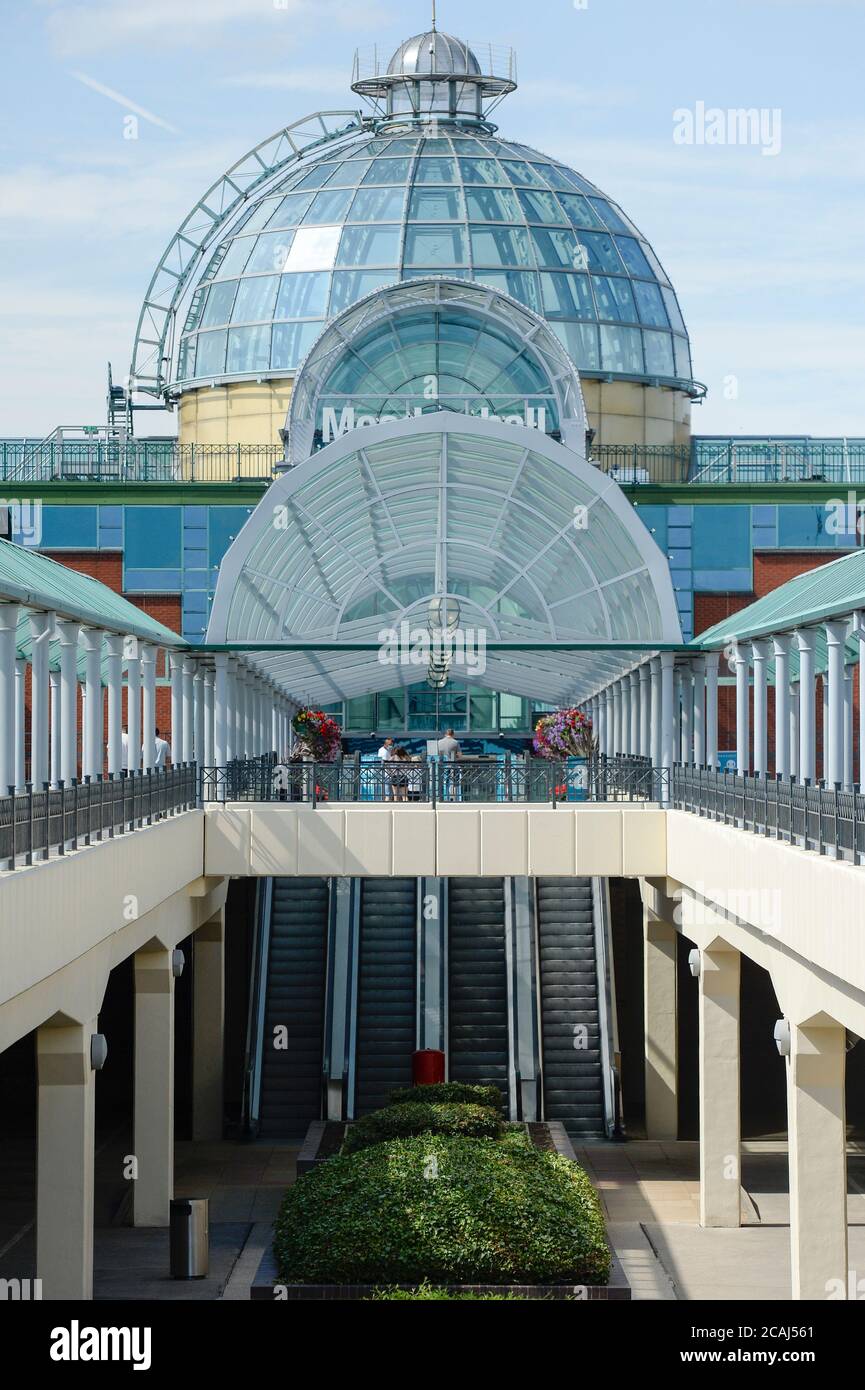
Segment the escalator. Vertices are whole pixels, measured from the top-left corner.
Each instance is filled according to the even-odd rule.
[[[416,997],[417,879],[366,879],[362,885],[360,930],[355,1077],[355,1114],[359,1116],[383,1106],[391,1089],[411,1085],[411,1061],[416,1042]]]
[[[302,1136],[309,1122],[322,1116],[322,1077],[329,894],[327,878],[273,878],[268,892],[269,924],[265,945],[262,1023],[258,1054],[260,1066],[257,1102],[257,1126],[260,1136],[288,1138]],[[276,1037],[284,1046],[273,1045]]]
[[[536,924],[538,948],[543,1068],[544,1118],[562,1121],[571,1135],[605,1134],[607,1127],[601,1008],[596,951],[596,901],[591,878],[537,878],[536,883]]]
[[[498,1085],[507,1105],[509,1085],[509,1050],[504,880],[490,878],[451,878],[448,882],[448,996],[449,1079],[456,1081]]]

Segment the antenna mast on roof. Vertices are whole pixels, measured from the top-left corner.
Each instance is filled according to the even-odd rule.
[[[436,30],[436,0],[432,0],[432,23],[431,27],[433,32],[437,31]]]

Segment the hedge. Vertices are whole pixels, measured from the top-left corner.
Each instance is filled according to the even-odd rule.
[[[460,1135],[467,1137],[497,1137],[503,1129],[502,1120],[489,1107],[475,1104],[408,1103],[395,1105],[371,1113],[350,1126],[343,1148],[343,1153],[352,1153],[394,1138],[407,1137],[424,1133]]]
[[[502,1108],[502,1093],[496,1086],[453,1082],[429,1084],[394,1090],[388,1098],[388,1105],[399,1105],[417,1102],[455,1104],[463,1103],[487,1106],[500,1113]]]
[[[335,1156],[298,1181],[287,1191],[277,1220],[274,1247],[282,1283],[449,1284],[599,1284],[608,1281],[610,1258],[599,1201],[583,1169],[557,1154],[536,1149],[522,1130],[513,1130],[500,1140],[431,1135],[391,1140],[350,1155]]]

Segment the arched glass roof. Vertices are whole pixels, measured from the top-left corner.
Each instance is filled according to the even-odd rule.
[[[543,320],[502,294],[468,282],[433,280],[392,287],[376,293],[344,313],[323,333],[304,364],[293,392],[288,423],[288,459],[296,464],[349,428],[390,417],[403,418],[444,410],[538,428],[584,453],[587,422],[578,375],[560,343]]]
[[[327,701],[425,680],[427,672],[421,665],[392,665],[381,659],[382,631],[425,623],[431,604],[445,597],[456,601],[461,629],[483,634],[488,653],[480,685],[549,700],[580,699],[633,665],[647,645],[682,642],[667,562],[615,483],[574,453],[536,431],[517,431],[500,422],[438,414],[399,424],[380,424],[338,440],[277,479],[222,561],[207,635],[208,644],[248,644],[257,650],[251,659],[298,697]]]
[[[173,388],[225,379],[290,374],[296,371],[325,326],[352,305],[384,284],[435,276],[472,280],[504,292],[547,320],[581,373],[693,387],[688,339],[674,291],[650,245],[619,207],[580,174],[524,145],[499,139],[488,128],[441,124],[355,137],[333,150],[324,148],[266,183],[215,231],[180,308],[178,353],[172,367]]]

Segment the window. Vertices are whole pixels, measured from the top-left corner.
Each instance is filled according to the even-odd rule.
[[[585,255],[575,233],[571,231],[546,230],[531,226],[529,230],[539,266],[555,268],[566,267],[572,269],[585,267]]]
[[[643,281],[634,281],[633,289],[641,322],[650,326],[668,328],[668,321],[660,289],[656,284]]]
[[[650,331],[646,330],[643,335],[645,351],[646,372],[660,376],[671,377],[675,376],[675,370],[672,340],[668,332]]]
[[[535,273],[515,270],[493,270],[481,269],[476,271],[475,278],[478,282],[488,285],[506,294],[524,304],[538,314],[543,313],[537,275]]]
[[[219,265],[214,268],[214,273],[222,277],[239,274],[244,268],[254,247],[257,238],[253,237],[241,236],[232,241]]]
[[[461,158],[459,164],[463,180],[466,185],[507,185],[507,180],[500,165],[495,159],[481,158]]]
[[[275,214],[270,220],[270,225],[273,229],[295,225],[301,221],[310,203],[310,194],[305,192],[300,194],[290,194],[283,198]]]
[[[290,231],[276,231],[258,236],[254,250],[246,266],[246,274],[258,271],[278,272],[283,269],[290,249],[297,236],[303,234]],[[306,236],[311,235],[307,231]]]
[[[370,226],[348,226],[343,230],[337,262],[339,266],[396,265],[399,253],[400,227],[387,225],[372,225]]]
[[[326,313],[330,276],[327,272],[315,272],[311,273],[294,273],[281,276],[274,318],[281,319],[322,316]]]
[[[653,279],[654,275],[639,243],[634,238],[621,236],[616,238],[616,243],[627,268],[633,275]]]
[[[458,182],[457,175],[456,162],[453,158],[445,157],[424,157],[417,161],[414,177],[415,183],[428,184],[452,184]]]
[[[406,241],[405,260],[407,264],[435,267],[444,267],[467,264],[467,252],[463,227],[449,226],[418,226],[408,227]]]
[[[389,221],[402,216],[405,198],[405,190],[398,187],[388,187],[358,189],[350,210],[348,219],[352,222],[368,222]]]
[[[229,373],[243,373],[267,370],[270,364],[270,349],[271,329],[269,324],[246,328],[230,329],[228,335],[228,354],[227,369]]]
[[[589,269],[604,272],[621,273],[623,268],[621,259],[618,254],[612,237],[605,234],[594,232],[583,232],[580,239],[587,253]]]
[[[588,324],[564,322],[552,324],[553,328],[575,365],[584,370],[600,370],[600,358],[598,332],[597,326]]]
[[[518,197],[527,221],[563,225],[568,221],[553,193],[529,190],[520,190]]]
[[[472,257],[475,265],[500,266],[504,265],[521,266],[530,266],[532,262],[529,246],[528,235],[525,228],[497,227],[486,228],[471,226]]]
[[[644,369],[641,336],[639,329],[602,326],[600,330],[602,365],[605,370],[630,374],[643,374]]]
[[[408,180],[410,160],[406,158],[398,158],[394,159],[375,159],[363,180],[363,184],[405,184]]]
[[[588,199],[573,193],[560,193],[559,200],[573,226],[603,230],[603,224]]]
[[[232,319],[235,323],[253,322],[272,318],[274,310],[279,282],[279,276],[256,276],[242,280],[235,301]]]
[[[308,321],[297,323],[274,323],[271,359],[271,364],[274,369],[285,369],[294,368],[300,365],[323,328],[322,321]]]
[[[637,318],[633,292],[630,281],[622,277],[612,277],[592,276],[599,318],[634,323]]]
[[[467,188],[465,193],[469,218],[476,218],[484,222],[512,222],[521,223],[523,219],[519,203],[513,191],[509,189]]]
[[[345,216],[352,198],[352,193],[350,189],[328,189],[320,192],[316,195],[304,219],[304,224],[331,224],[342,220]]]
[[[283,267],[284,271],[318,271],[332,269],[342,229],[338,225],[318,228],[301,228],[296,232]]]
[[[346,308],[386,284],[392,283],[398,278],[396,270],[377,271],[335,272],[333,280],[329,312],[331,317],[340,313]]]
[[[226,330],[199,334],[199,344],[196,362],[196,376],[221,375],[225,368],[226,340]]]
[[[588,279],[585,274],[574,274],[541,272],[540,278],[543,296],[544,314],[551,318],[574,318],[586,320],[594,320],[596,314]]]
[[[201,321],[202,327],[209,327],[228,323],[238,281],[232,280],[213,284],[208,295],[207,304]]]
[[[613,231],[629,234],[634,230],[608,202],[599,198],[590,198],[591,205],[603,220],[604,224]]]
[[[542,188],[546,188],[546,184],[538,172],[530,165],[523,161],[516,161],[502,160],[502,166],[513,185]]]
[[[408,215],[411,220],[430,221],[453,221],[462,217],[462,203],[460,191],[456,188],[437,188],[423,189],[415,188],[411,195]]]

